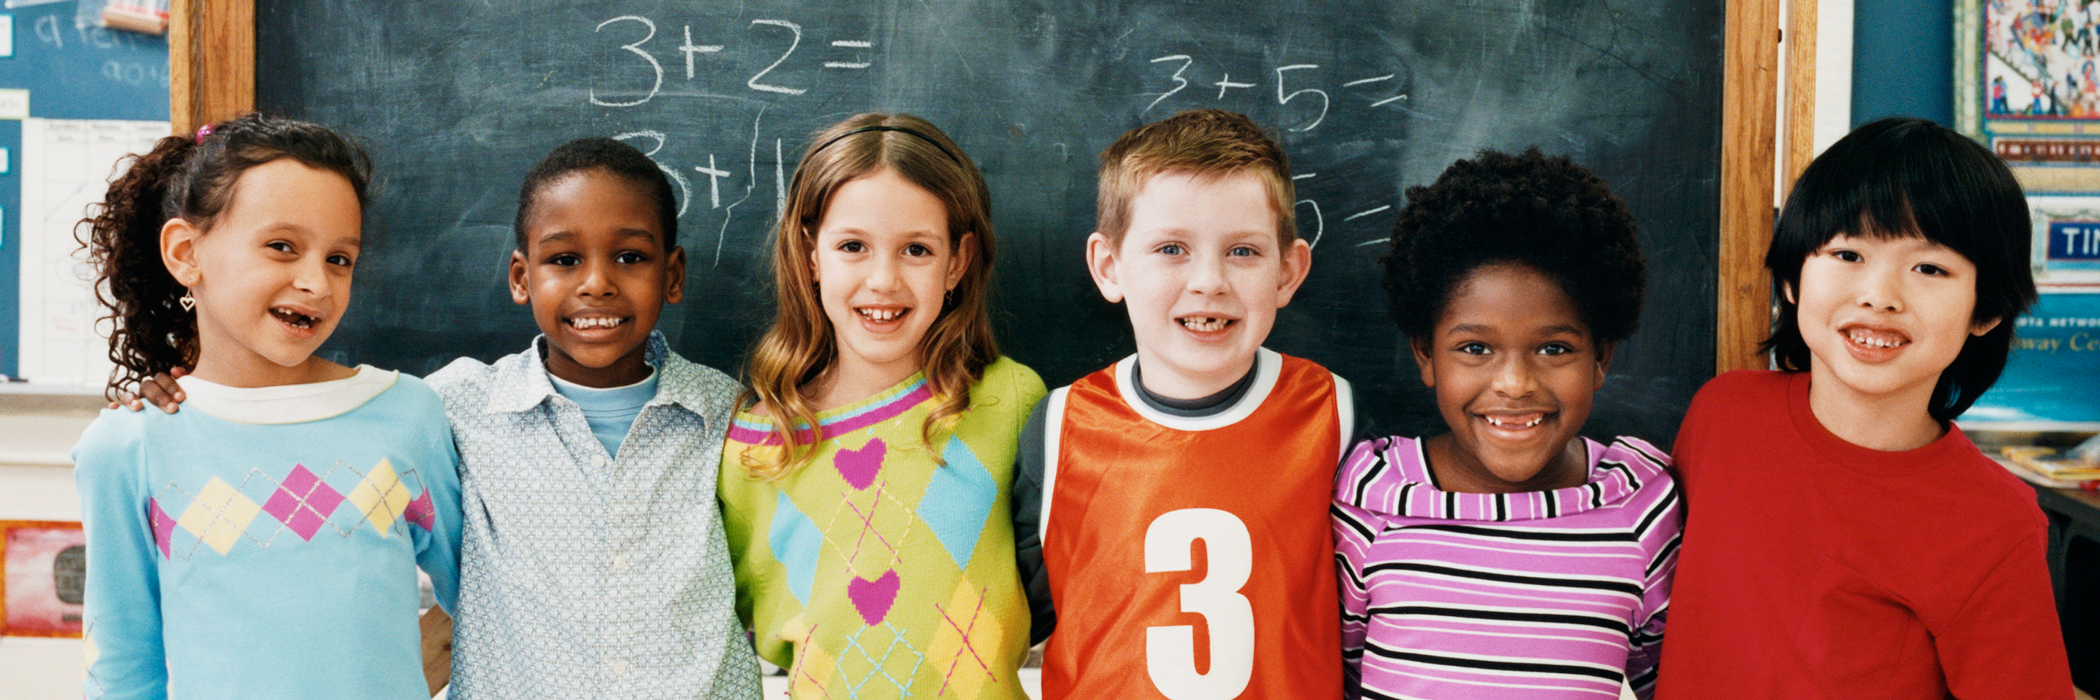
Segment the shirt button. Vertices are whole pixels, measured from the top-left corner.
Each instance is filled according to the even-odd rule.
[[[625,570],[628,565],[628,557],[623,554],[614,556],[613,565],[616,570]]]
[[[595,468],[602,468],[606,466],[607,460],[603,455],[594,455],[590,461],[591,465]]]
[[[618,676],[623,676],[628,669],[628,663],[624,660],[616,660],[611,664],[610,669],[613,675]]]

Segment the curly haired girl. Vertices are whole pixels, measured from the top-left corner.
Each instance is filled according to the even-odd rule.
[[[314,355],[347,312],[371,170],[366,155],[345,137],[312,123],[251,115],[208,126],[195,137],[164,137],[112,184],[85,237],[114,326],[110,352],[118,386],[185,366],[194,369],[178,381],[191,409],[177,413],[107,410],[88,428],[73,452],[88,544],[84,623],[89,662],[84,697],[181,697],[428,698],[420,651],[418,566],[430,574],[440,603],[450,608],[456,593],[459,503],[456,454],[437,394],[413,377],[365,366],[349,368]]]
[[[1343,633],[1349,697],[1478,698],[1614,697],[1626,683],[1642,698],[1651,693],[1679,533],[1679,495],[1667,471],[1669,456],[1638,438],[1622,437],[1607,445],[1579,436],[1617,345],[1636,329],[1645,273],[1632,216],[1601,180],[1566,157],[1549,158],[1532,149],[1518,156],[1489,151],[1451,165],[1434,185],[1410,188],[1383,263],[1388,300],[1450,432],[1425,438],[1381,437],[1357,443],[1337,480],[1333,516],[1344,608]]]

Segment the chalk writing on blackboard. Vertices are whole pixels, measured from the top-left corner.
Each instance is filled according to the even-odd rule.
[[[1311,116],[1309,121],[1286,129],[1291,132],[1307,132],[1317,127],[1324,121],[1334,104],[1328,90],[1315,87],[1290,89],[1285,85],[1288,81],[1301,78],[1287,74],[1297,71],[1315,70],[1321,68],[1320,64],[1298,63],[1273,67],[1276,104],[1286,106],[1302,97],[1307,99],[1304,105],[1313,105],[1311,98],[1318,98],[1318,110],[1306,110]],[[1193,83],[1186,71],[1197,63],[1195,58],[1185,54],[1172,54],[1149,59],[1149,63],[1171,65],[1174,71],[1165,78],[1174,84],[1153,98],[1141,113],[1148,113],[1162,102],[1180,93]],[[1217,81],[1203,84],[1217,88],[1215,101],[1223,103],[1232,89],[1251,89],[1260,87],[1260,83],[1232,81],[1230,72],[1221,71]],[[1343,89],[1370,86],[1365,90],[1376,90],[1397,77],[1397,72],[1349,81],[1342,84]],[[1377,96],[1368,106],[1374,108],[1405,100],[1407,96],[1405,91]]]
[[[594,31],[605,34],[609,27],[620,26],[612,32],[640,33],[639,38],[618,47],[639,58],[634,70],[649,69],[650,88],[638,98],[623,100],[601,99],[594,84],[589,93],[590,104],[607,107],[631,107],[643,105],[654,99],[663,90],[664,68],[650,45],[659,30],[655,21],[639,15],[622,15],[599,22]],[[747,79],[744,84],[749,90],[793,96],[805,94],[808,89],[781,83],[771,75],[791,60],[801,45],[805,30],[800,24],[787,20],[762,18],[751,20],[745,30],[779,39],[784,32],[785,41],[772,61]],[[725,46],[721,44],[694,44],[692,25],[682,25],[684,42],[674,48],[683,58],[686,81],[696,80],[695,60],[700,56],[723,53]],[[874,63],[856,51],[853,55],[856,60],[828,60],[820,62],[824,69],[861,70],[870,68]],[[872,40],[829,40],[829,46],[836,49],[863,50],[874,48]]]
[[[724,219],[718,231],[711,266],[719,264],[722,246],[726,239],[735,207],[748,200],[755,183],[755,178],[747,178],[743,197],[726,205],[722,204],[721,181],[737,174],[718,166],[715,153],[708,153],[706,166],[693,166],[692,170],[708,178],[710,210],[725,210]],[[682,170],[667,164],[657,154],[668,143],[665,132],[653,130],[641,130],[614,135],[613,139],[626,142],[648,140],[647,148],[637,145],[644,153],[657,161],[659,168],[677,184],[680,190],[679,216],[685,215],[693,198],[691,181]],[[776,215],[785,205],[785,174],[782,157],[783,143],[777,136],[774,140],[775,191],[781,193],[776,202]],[[756,174],[758,166],[757,151],[763,114],[763,108],[754,120],[747,163],[748,172]]]
[[[1724,2],[1563,3],[1512,10],[1505,4],[1328,0],[1281,13],[1255,0],[1134,0],[1109,3],[989,3],[961,0],[729,3],[391,3],[380,0],[287,0],[256,6],[256,107],[353,129],[372,147],[390,186],[366,216],[376,246],[359,264],[360,302],[324,352],[333,359],[427,373],[462,355],[493,360],[530,342],[529,312],[511,305],[496,251],[509,243],[518,179],[555,144],[582,135],[620,135],[675,174],[682,240],[691,258],[687,301],[658,323],[681,355],[723,369],[736,368],[771,318],[767,238],[796,159],[813,132],[858,111],[917,113],[939,125],[985,170],[1000,247],[994,309],[1002,350],[1059,385],[1120,359],[1131,350],[1127,314],[1103,301],[1084,268],[1083,241],[1095,219],[1095,155],[1126,130],[1190,108],[1220,108],[1248,114],[1279,139],[1295,167],[1297,231],[1316,247],[1314,270],[1271,336],[1272,349],[1317,359],[1354,383],[1383,430],[1426,431],[1443,425],[1379,299],[1377,253],[1404,203],[1404,192],[1481,148],[1567,153],[1601,174],[1641,218],[1653,292],[1639,335],[1622,350],[1589,424],[1600,437],[1627,434],[1667,443],[1698,382],[1713,368],[1714,258]],[[65,26],[66,51],[78,56],[79,36]]]
[[[598,21],[591,30],[610,53],[602,72],[587,78],[582,94],[590,106],[618,109],[641,107],[668,93],[769,104],[769,100],[802,97],[822,82],[810,83],[804,70],[865,71],[878,66],[872,58],[877,43],[863,38],[813,37],[827,32],[786,18],[756,18],[737,26],[679,25],[676,35],[658,37],[668,27],[645,15],[623,14]],[[1332,111],[1347,104],[1374,109],[1407,101],[1407,72],[1390,65],[1342,70],[1312,62],[1283,62],[1255,68],[1236,80],[1226,67],[1232,60],[1178,53],[1137,58],[1159,82],[1159,91],[1138,93],[1143,115],[1163,105],[1177,109],[1217,106],[1251,112],[1274,104],[1295,117],[1281,128],[1290,133],[1312,132],[1328,121]],[[669,137],[659,128],[632,129],[613,138],[637,142],[679,186],[681,216],[690,211],[704,188],[707,208],[724,214],[714,246],[719,250],[726,239],[736,207],[750,197],[758,176],[760,143],[765,140],[762,112],[754,121],[744,157],[706,152],[670,159],[671,153],[688,153],[689,145],[667,148]],[[1322,202],[1309,198],[1296,201],[1305,239],[1316,248],[1324,237],[1327,217]],[[739,72],[740,87],[702,69],[708,60],[728,64],[756,56],[764,65]],[[1352,222],[1391,210],[1391,205],[1371,202],[1349,207],[1339,222]],[[784,199],[783,137],[773,136],[775,193]],[[683,78],[697,93],[665,87],[677,81],[681,64]],[[732,191],[738,177],[746,178],[741,199]],[[1353,225],[1381,229],[1376,220]],[[1345,82],[1326,77],[1354,73]],[[804,49],[806,39],[823,51]],[[734,49],[730,42],[739,39],[746,43]]]
[[[1188,54],[1168,54],[1146,60],[1151,64],[1163,64],[1155,71],[1173,70],[1162,77],[1172,85],[1163,85],[1165,91],[1140,95],[1151,98],[1139,114],[1146,114],[1194,84],[1216,88],[1215,96],[1206,105],[1198,95],[1209,95],[1207,90],[1183,97],[1194,102],[1181,108],[1212,106],[1246,110],[1248,106],[1228,102],[1227,97],[1238,95],[1234,90],[1255,94],[1262,83],[1233,80],[1230,71],[1220,70],[1216,81],[1200,83],[1188,72],[1199,65],[1196,58]],[[1324,123],[1335,105],[1332,93],[1321,87],[1301,87],[1307,84],[1304,72],[1321,70],[1321,64],[1293,63],[1271,67],[1273,98],[1278,106],[1291,107],[1295,101],[1300,111],[1299,122],[1284,129],[1290,133],[1311,132]],[[1364,94],[1367,108],[1376,108],[1408,100],[1406,92],[1392,85],[1400,73],[1385,73],[1343,82],[1340,87]],[[1315,250],[1325,233],[1325,215],[1320,203],[1313,199],[1300,199],[1295,204],[1308,215],[1300,215],[1300,221],[1309,231],[1304,237]],[[1391,205],[1376,205],[1362,208],[1344,217],[1344,223],[1391,210]],[[1294,175],[1294,180],[1311,179],[1316,173]],[[1385,242],[1384,237],[1371,243]]]

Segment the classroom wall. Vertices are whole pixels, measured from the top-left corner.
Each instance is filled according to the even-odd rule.
[[[1855,127],[1884,117],[1911,116],[1929,119],[1947,127],[1953,127],[1952,73],[1953,62],[1952,0],[1854,0],[1851,124]]]
[[[79,521],[81,516],[68,452],[97,411],[101,398],[91,395],[41,395],[0,389],[0,520],[38,520]],[[0,697],[9,700],[62,700],[80,698],[83,676],[82,640],[15,637],[0,637]]]
[[[0,88],[30,89],[30,116],[38,118],[165,121],[169,108],[166,40],[162,38],[107,30],[75,23],[77,3],[61,2],[0,10],[12,20],[12,56],[0,57]],[[68,453],[102,402],[91,390],[67,390],[0,382],[0,520],[80,521],[79,504]],[[81,697],[83,668],[81,640],[0,636],[0,700],[72,700]],[[10,166],[0,173],[0,374],[18,374],[17,359],[22,172],[21,121],[0,120],[0,148],[8,149]]]

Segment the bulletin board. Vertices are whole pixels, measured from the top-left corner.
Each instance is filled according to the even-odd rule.
[[[76,120],[122,120],[126,122],[165,122],[170,112],[168,41],[163,37],[107,29],[82,20],[76,2],[67,1],[0,10],[0,45],[10,50],[0,54],[0,90],[27,90],[27,116],[32,119],[64,121],[45,124],[71,128]],[[0,147],[6,154],[0,173],[0,375],[20,376],[22,350],[24,215],[56,221],[84,216],[80,202],[99,201],[101,192],[83,184],[98,179],[106,184],[112,162],[75,161],[83,171],[66,179],[63,187],[50,178],[24,182],[24,119],[18,114],[0,114]],[[48,142],[61,157],[78,159],[90,152],[105,152],[109,144],[96,142],[110,133],[124,133],[126,126],[74,130],[87,141],[66,143]],[[73,242],[47,234],[40,242],[47,251],[73,246]],[[96,314],[89,310],[72,321],[86,327]],[[25,186],[34,201],[25,202]],[[0,92],[0,97],[20,94]]]

